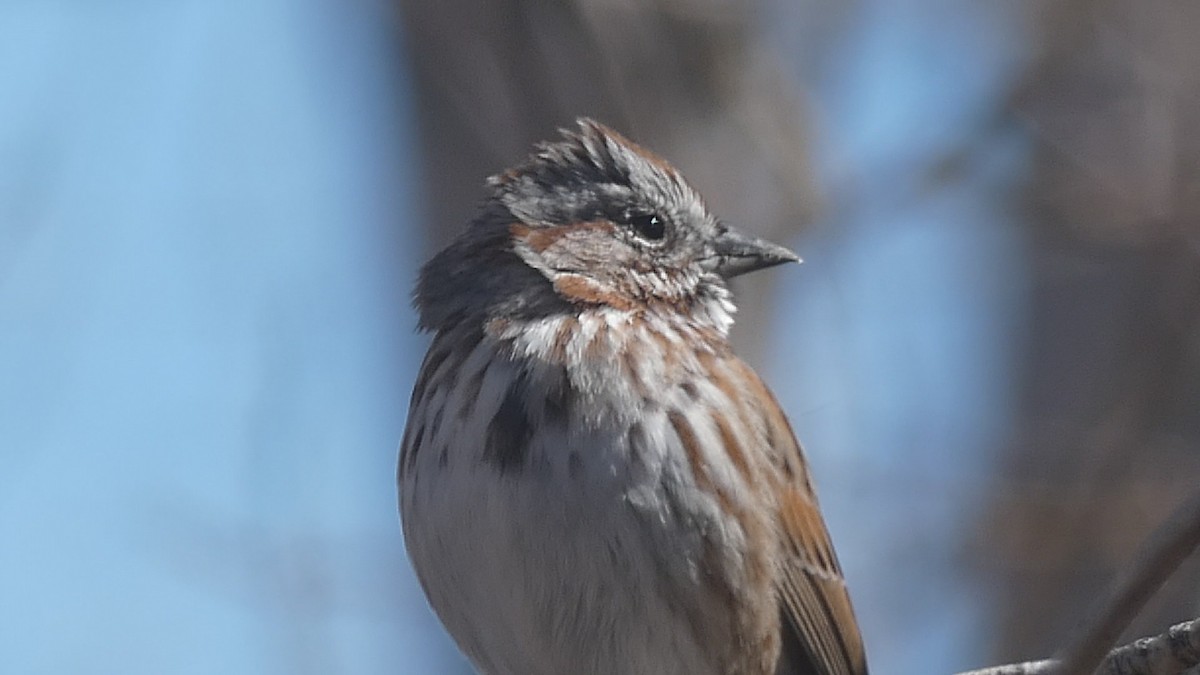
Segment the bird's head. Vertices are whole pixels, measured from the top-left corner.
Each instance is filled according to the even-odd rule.
[[[664,309],[713,323],[723,333],[728,327],[730,311],[726,279],[748,272],[800,259],[785,247],[745,235],[725,225],[710,213],[700,196],[668,162],[595,121],[582,119],[576,131],[563,131],[563,140],[542,144],[525,162],[489,179],[490,195],[481,214],[456,242],[433,259],[424,269],[417,296],[425,326],[438,327],[438,317],[470,311],[462,302],[482,302],[485,315],[516,311],[562,311],[587,306],[633,311]]]

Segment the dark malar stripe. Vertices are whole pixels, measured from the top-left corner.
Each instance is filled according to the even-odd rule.
[[[410,472],[415,464],[422,445],[425,432],[425,428],[424,424],[420,424],[411,432],[411,436],[405,441],[403,449],[404,454],[401,459],[404,474]]]
[[[533,433],[533,428],[528,409],[528,393],[529,389],[527,377],[523,372],[508,388],[497,412],[488,427],[483,454],[483,459],[498,468],[502,474],[520,470],[526,462]]]

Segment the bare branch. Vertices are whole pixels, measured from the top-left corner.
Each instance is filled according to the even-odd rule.
[[[1115,643],[1121,634],[1150,598],[1179,566],[1200,544],[1200,493],[1196,493],[1175,511],[1142,548],[1136,561],[1129,566],[1105,601],[1093,614],[1093,618],[1074,643],[1061,657],[1063,675],[1086,675],[1095,671]]]
[[[1051,675],[1058,662],[1051,659],[1039,661],[1034,661],[997,666],[960,673],[957,675]]]
[[[1188,669],[1200,665],[1200,618],[1172,626],[1167,632],[1154,637],[1144,638],[1110,651],[1095,671],[1096,675],[1179,675]],[[1061,675],[1060,661],[1055,659],[1005,665],[966,672],[959,675]]]
[[[1200,545],[1200,492],[1177,509],[1142,548],[1138,557],[1116,584],[1104,602],[1100,604],[1072,646],[1060,658],[998,666],[969,672],[960,675],[1103,675],[1178,675],[1186,669],[1200,665],[1200,619],[1178,624],[1163,634],[1108,651],[1151,596],[1192,552]]]

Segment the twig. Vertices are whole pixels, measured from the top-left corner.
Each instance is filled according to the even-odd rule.
[[[1200,619],[1176,625],[1162,635],[1143,639],[1119,648],[1112,649],[1117,639],[1148,600],[1178,567],[1200,544],[1200,492],[1177,509],[1156,531],[1101,605],[1092,614],[1093,620],[1082,629],[1078,638],[1058,658],[992,667],[960,674],[965,675],[1108,675],[1176,675],[1186,668],[1200,664]]]
[[[1059,659],[1062,665],[1059,675],[1087,675],[1095,671],[1121,634],[1149,599],[1200,543],[1200,491],[1176,510],[1165,523],[1158,528],[1147,544],[1143,546],[1135,562],[1129,566],[1099,609],[1093,613],[1093,619],[1071,646],[1063,652]]]
[[[1200,618],[1172,626],[1166,633],[1154,637],[1144,638],[1110,651],[1100,663],[1095,675],[1179,675],[1187,669],[1200,665]],[[1054,659],[1005,665],[971,671],[959,675],[1061,675],[1061,661]]]

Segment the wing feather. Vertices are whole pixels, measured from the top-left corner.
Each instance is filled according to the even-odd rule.
[[[743,364],[742,376],[754,385],[749,394],[761,405],[767,450],[776,469],[772,474],[777,483],[773,486],[777,501],[777,523],[781,540],[776,581],[781,613],[782,651],[776,675],[864,675],[868,673],[863,643],[843,576],[819,507],[801,448],[790,425],[774,397],[753,371]]]
[[[781,628],[784,632],[793,631],[812,666],[807,670],[782,663],[777,675],[788,673],[812,673],[816,675],[866,675],[867,669],[863,645],[844,579],[814,495],[807,487],[808,481],[794,480],[780,488],[779,519],[783,542],[779,563],[778,588],[785,620]],[[793,439],[793,452],[801,452]]]

